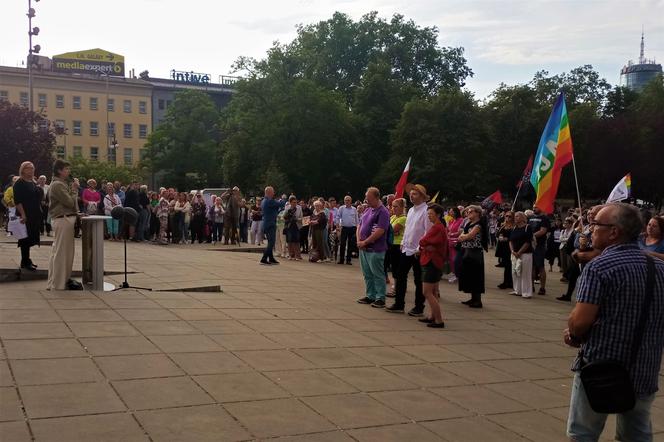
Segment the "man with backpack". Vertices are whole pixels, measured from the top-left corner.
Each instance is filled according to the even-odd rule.
[[[415,284],[415,307],[408,312],[409,316],[419,317],[423,316],[425,299],[422,287],[421,267],[419,261],[419,244],[420,240],[432,225],[427,216],[427,202],[429,198],[425,186],[416,183],[409,192],[410,201],[414,205],[408,211],[404,232],[401,244],[401,256],[396,274],[395,289],[395,300],[392,306],[386,308],[386,311],[393,313],[403,313],[405,306],[405,296],[409,271],[413,269]]]

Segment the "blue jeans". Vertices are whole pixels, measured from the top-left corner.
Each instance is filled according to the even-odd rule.
[[[574,376],[566,435],[576,442],[597,442],[604,428],[605,422],[608,415],[594,412],[589,404],[579,373]],[[632,441],[652,442],[652,429],[650,415],[650,409],[655,397],[654,393],[645,397],[639,397],[633,410],[617,415],[615,440],[628,442]]]
[[[273,250],[275,245],[276,237],[276,225],[271,225],[273,226],[264,227],[263,234],[267,239],[267,245],[263,254],[262,261],[276,261],[273,255]]]
[[[360,250],[359,254],[361,267],[365,281],[366,291],[366,297],[372,300],[384,300],[386,295],[386,281],[384,267],[385,252],[368,252],[364,250]]]

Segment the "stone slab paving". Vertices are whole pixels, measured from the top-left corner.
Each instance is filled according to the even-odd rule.
[[[116,292],[45,292],[43,280],[0,284],[0,441],[235,441],[254,440],[315,441],[563,441],[572,375],[569,368],[575,352],[561,344],[561,333],[571,306],[553,300],[563,289],[554,271],[547,296],[524,300],[494,289],[501,274],[487,254],[487,288],[483,311],[471,310],[459,303],[463,298],[452,284],[441,283],[446,330],[430,330],[405,315],[394,315],[356,303],[364,287],[357,263],[353,266],[284,261],[280,266],[259,267],[256,254],[227,252],[211,245],[169,246],[129,244],[129,283],[161,289],[222,284],[223,293],[128,290]],[[106,243],[106,270],[122,270],[122,243]],[[664,440],[664,402],[659,394],[652,411],[656,440]],[[19,251],[4,241],[0,245],[0,266],[15,266]],[[45,246],[32,253],[40,268],[46,267],[50,247]],[[610,419],[602,440],[612,440],[615,419]],[[122,275],[107,278],[117,284]]]

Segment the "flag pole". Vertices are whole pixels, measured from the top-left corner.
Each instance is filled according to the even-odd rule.
[[[575,162],[575,156],[576,155],[572,154],[572,161],[576,188],[578,204],[580,212],[579,215],[579,219],[581,228],[583,229],[582,213],[583,213],[581,200],[580,195],[578,179],[576,167]]]
[[[523,185],[523,181],[522,181],[519,186],[514,200],[511,208],[512,213],[514,211],[516,202],[517,202],[518,196]]]

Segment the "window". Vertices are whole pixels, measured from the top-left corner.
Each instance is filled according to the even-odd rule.
[[[139,101],[139,113],[142,114],[146,114],[147,112],[147,105],[146,101]]]
[[[109,137],[113,137],[115,134],[115,123],[113,122],[109,122],[108,125],[108,135]]]
[[[99,135],[99,131],[98,122],[94,121],[95,122],[90,122],[90,135],[93,136],[97,136]]]
[[[28,93],[26,92],[20,92],[20,105],[27,107],[28,105]]]
[[[123,105],[123,109],[125,113],[131,113],[131,100],[124,100]]]
[[[112,112],[114,112],[114,103],[115,103],[114,99],[109,98],[107,102],[107,111]]]
[[[76,109],[81,109],[81,97],[79,96],[73,96],[73,108]]]
[[[147,125],[142,124],[140,125],[139,126],[139,138],[147,138],[147,131],[148,133]]]
[[[4,90],[0,90],[0,102],[3,101],[8,101],[8,91]]]
[[[65,121],[63,120],[56,120],[54,124],[56,134],[59,135],[60,135],[64,134],[65,128]]]
[[[112,163],[116,163],[116,149],[112,147],[108,147],[107,152],[107,161]]]
[[[165,108],[165,101],[163,99],[159,99],[158,102],[158,109],[160,110],[164,110]]]
[[[44,108],[42,107],[47,107],[47,98],[46,94],[44,94],[40,93],[39,95],[38,93],[38,99],[39,107]]]
[[[81,127],[81,121],[73,121],[73,135],[81,135],[82,128]]]
[[[90,97],[89,102],[90,110],[97,110],[98,108],[98,98],[96,97]]]
[[[41,118],[38,123],[38,126],[41,132],[47,132],[49,128],[50,122],[45,118]]]
[[[148,149],[144,149],[144,148],[139,150],[139,156],[141,161],[145,160],[147,157],[148,153]]]
[[[73,155],[75,158],[79,158],[82,157],[82,146],[73,146]]]
[[[62,95],[56,95],[56,107],[59,108],[64,108],[64,96]]]
[[[125,138],[131,138],[132,136],[132,124],[124,124],[124,129],[123,133]]]
[[[99,157],[99,148],[94,146],[92,147],[90,147],[90,160],[93,161],[98,161]]]
[[[133,162],[133,149],[131,148],[124,148],[124,164],[129,165],[131,165]]]
[[[66,147],[64,146],[57,146],[56,149],[56,157],[59,159],[65,159],[66,157]]]

